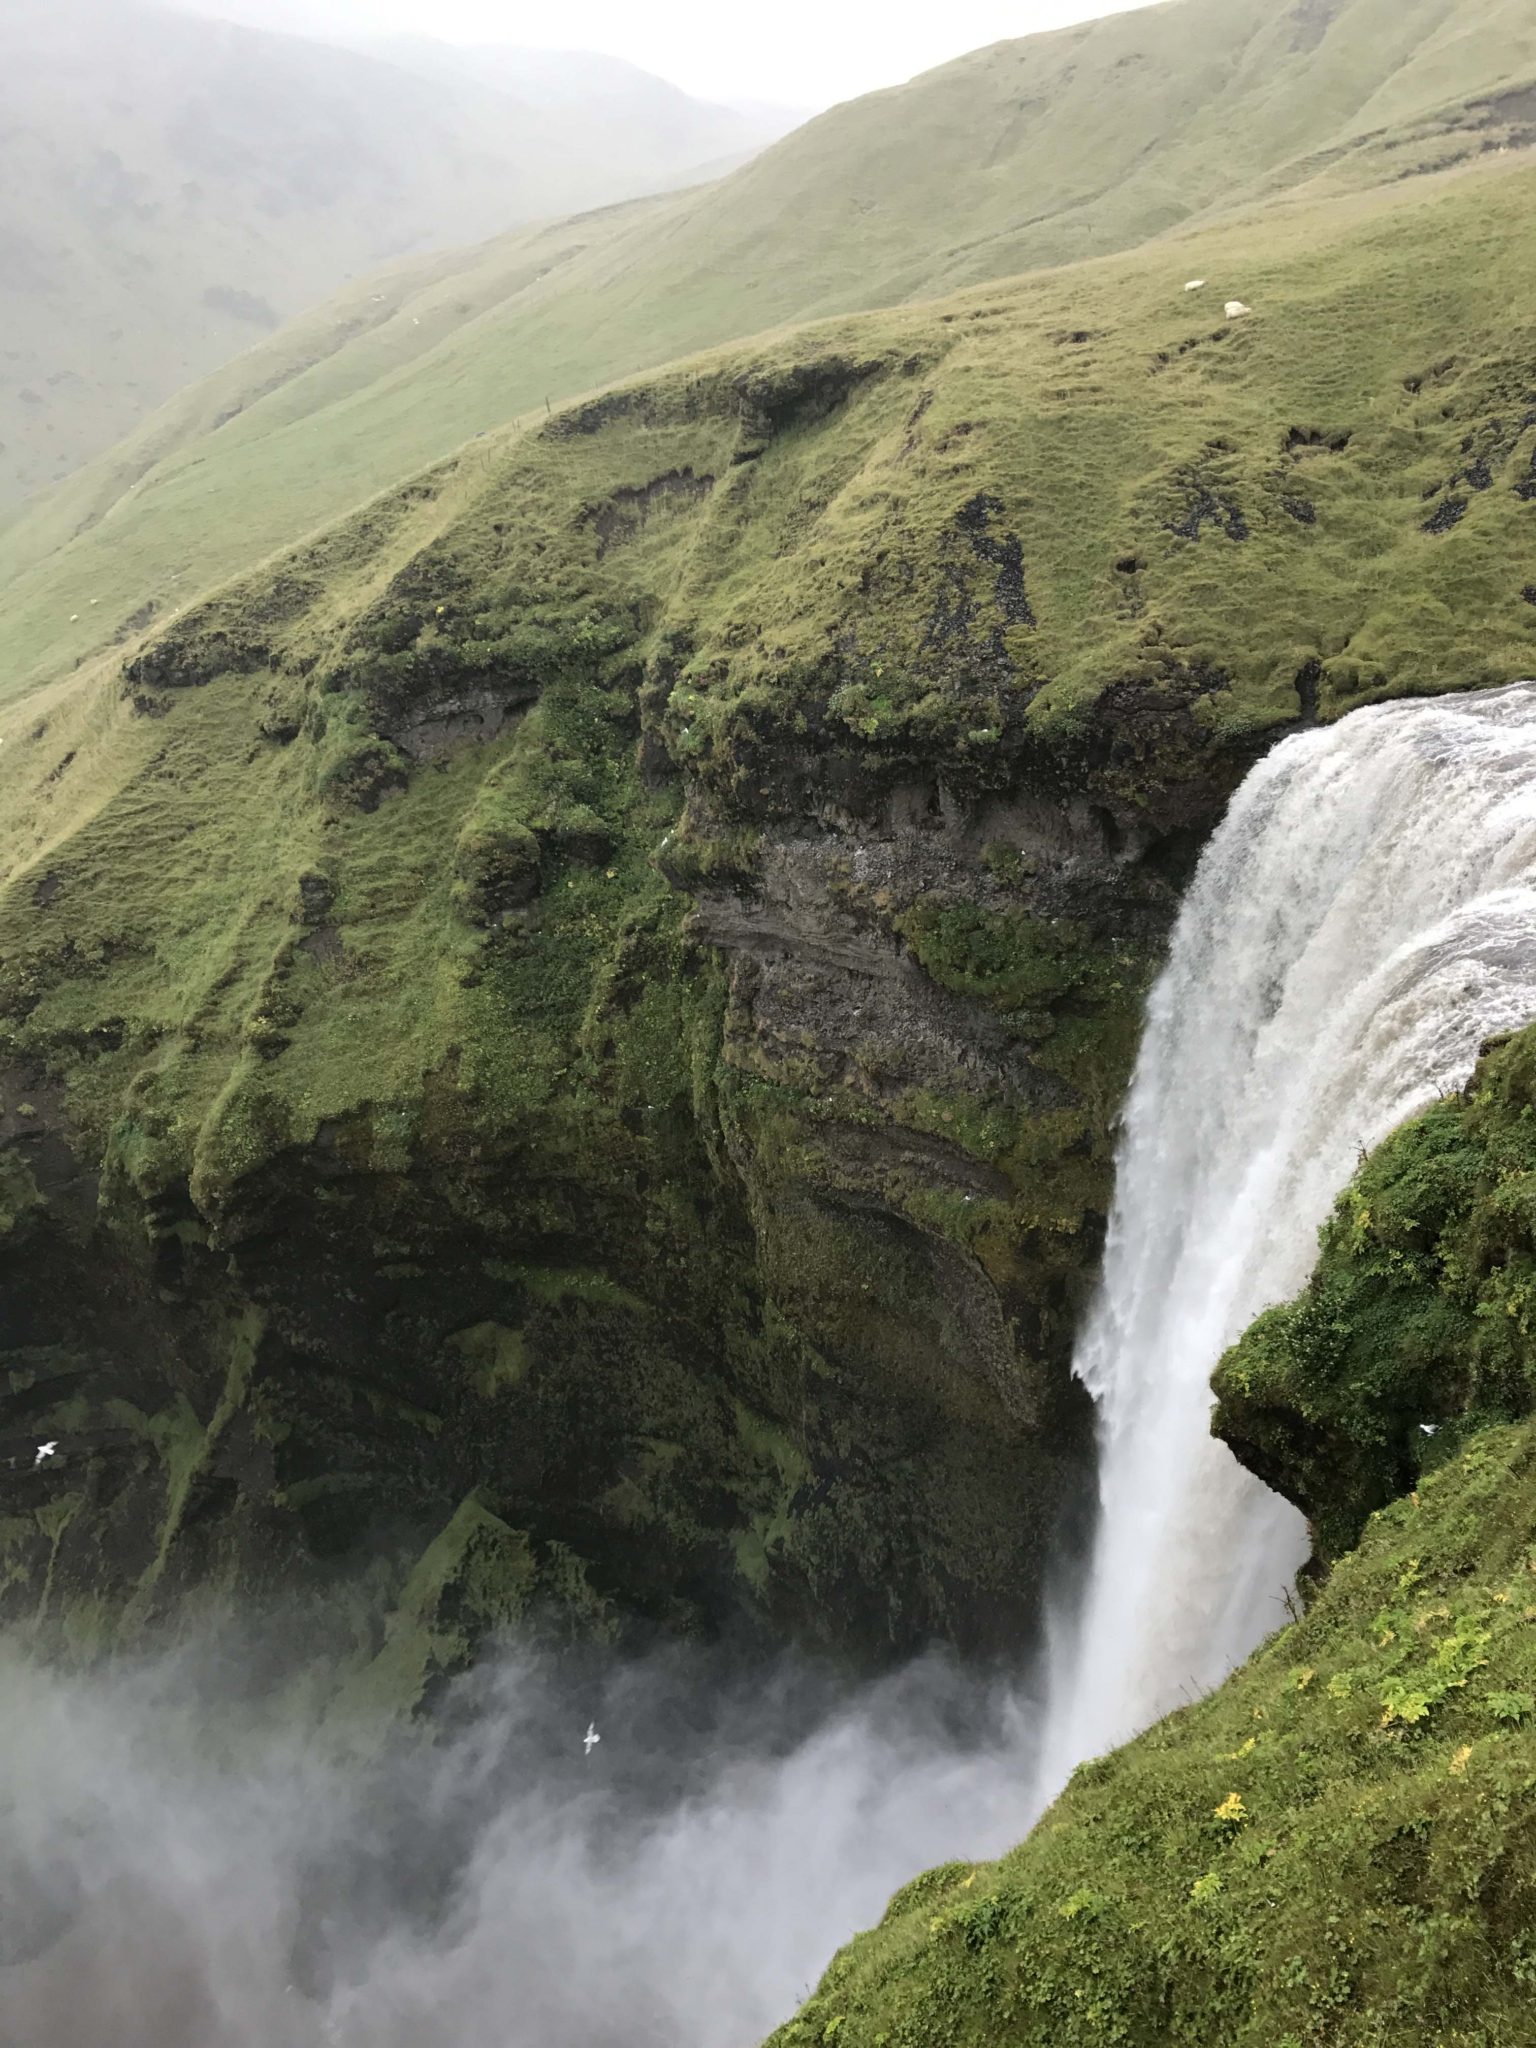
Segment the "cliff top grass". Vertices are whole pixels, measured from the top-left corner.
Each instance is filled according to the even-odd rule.
[[[836,2043],[838,2048],[1097,2048],[1162,2048],[1367,2048],[1411,2037],[1466,2048],[1514,2048],[1528,2039],[1534,1944],[1532,1821],[1536,1803],[1536,1427],[1488,1429],[1370,1522],[1359,1550],[1340,1562],[1306,1618],[1285,1629],[1207,1701],[1176,1713],[1119,1751],[1083,1766],[1025,1843],[995,1864],[949,1863],[898,1891],[881,1925],[841,1951],[803,2011],[773,2037],[774,2048]]]
[[[128,441],[0,530],[0,662],[8,689],[53,673],[142,622],[151,603],[161,619],[228,576],[480,433],[647,367],[775,325],[925,297],[1034,267],[1072,265],[1161,237],[1167,277],[1218,268],[1219,250],[1188,229],[1270,201],[1366,190],[1531,142],[1536,28],[1522,0],[1354,0],[1321,8],[1314,0],[1182,0],[978,52],[901,87],[836,108],[719,185],[522,232],[464,256],[406,265],[356,288],[174,402]],[[1075,274],[1054,288],[1069,330],[1079,288]]]
[[[1534,173],[1513,166],[1211,228],[1192,247],[1211,281],[1199,295],[1154,251],[707,356],[474,446],[184,616],[141,648],[14,701],[3,719],[0,924],[10,1049],[54,1071],[100,1146],[115,1128],[147,1181],[201,1167],[205,1189],[360,1104],[418,1104],[424,1076],[452,1070],[474,1090],[548,1093],[625,933],[671,910],[657,863],[684,884],[751,874],[754,834],[915,781],[978,804],[1025,772],[1062,777],[1121,822],[1178,823],[1185,786],[1286,723],[1384,695],[1509,681],[1536,666],[1536,326],[1523,293]],[[303,876],[319,876],[325,910],[307,923]],[[1224,319],[1229,291],[1253,312]],[[487,1001],[486,962],[506,986]]]

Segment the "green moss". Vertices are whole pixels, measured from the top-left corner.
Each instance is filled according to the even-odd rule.
[[[1491,1419],[1519,1417],[1536,1405],[1536,1034],[1523,1033],[1485,1056],[1463,1096],[1439,1102],[1398,1130],[1365,1161],[1322,1229],[1318,1267],[1299,1300],[1262,1315],[1218,1367],[1216,1428],[1249,1464],[1309,1512],[1325,1557],[1353,1543],[1366,1516],[1454,1453],[1464,1436]]]
[[[462,1356],[475,1375],[477,1390],[488,1398],[518,1387],[526,1378],[530,1367],[526,1335],[521,1331],[509,1330],[494,1322],[485,1322],[449,1336],[448,1344]]]
[[[1047,1010],[1066,997],[1090,996],[1108,968],[1101,947],[1080,931],[1018,911],[994,911],[973,903],[930,902],[922,902],[895,922],[926,971],[943,986],[1015,1019],[1023,1036],[1031,1036],[1032,1012]],[[1038,1031],[1044,1037],[1050,1028],[1042,1022]]]
[[[420,1707],[431,1686],[467,1667],[477,1646],[525,1620],[602,1639],[612,1632],[613,1618],[588,1583],[582,1564],[559,1545],[540,1549],[523,1530],[511,1527],[473,1495],[462,1503],[414,1563],[393,1604],[378,1653],[347,1677],[326,1708],[331,1727],[352,1726],[364,1742],[379,1743],[394,1718]]]
[[[0,1238],[8,1237],[22,1229],[28,1217],[45,1203],[31,1168],[25,1158],[13,1149],[0,1150]]]

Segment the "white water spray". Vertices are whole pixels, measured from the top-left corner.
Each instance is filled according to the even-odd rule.
[[[1124,1120],[1102,1286],[1074,1362],[1100,1407],[1100,1517],[1087,1585],[1073,1619],[1055,1628],[1043,1790],[1051,1795],[1074,1763],[1116,1743],[1219,1681],[1285,1618],[1284,1596],[1307,1547],[1301,1516],[1250,1476],[1209,1432],[1210,1375],[1221,1354],[1260,1310],[1298,1291],[1314,1260],[1317,1230],[1360,1156],[1407,1116],[1466,1080],[1484,1038],[1536,1018],[1536,684],[1476,696],[1370,708],[1282,743],[1248,775],[1200,863],[1152,999]]]

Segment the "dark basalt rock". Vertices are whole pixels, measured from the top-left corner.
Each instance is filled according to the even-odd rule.
[[[1230,540],[1241,542],[1249,539],[1249,528],[1240,507],[1231,498],[1223,498],[1208,490],[1201,490],[1192,497],[1180,519],[1169,522],[1168,530],[1184,539],[1199,540],[1203,527],[1210,525],[1218,527]]]
[[[1425,533],[1439,535],[1449,531],[1458,525],[1468,510],[1468,501],[1462,497],[1452,496],[1446,498],[1423,525],[1422,529]]]

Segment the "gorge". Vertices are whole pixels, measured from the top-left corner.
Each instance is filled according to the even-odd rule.
[[[1178,0],[994,47],[820,116],[730,174],[357,278],[0,524],[0,2039],[30,2048],[751,2048],[1024,2048],[1527,2048],[1536,1960],[1536,332],[1536,18],[1526,0]]]
[[[997,1685],[941,1664],[845,1698],[786,1668],[751,1700],[703,1663],[601,1659],[581,1681],[518,1656],[461,1698],[446,1747],[343,1768],[304,1758],[258,1719],[187,1770],[186,1700],[229,1684],[192,1665],[130,1668],[102,1688],[8,1664],[0,1688],[20,1740],[4,1760],[9,1987],[29,2044],[65,2048],[110,2023],[124,2048],[219,2048],[256,2039],[353,2045],[475,2039],[492,2026],[510,2043],[751,2043],[789,2003],[837,1918],[873,1911],[904,1870],[946,1849],[995,1850],[1027,1827],[1071,1769],[1222,1679],[1282,1618],[1275,1610],[1307,1548],[1300,1517],[1246,1475],[1209,1433],[1210,1373],[1226,1343],[1307,1276],[1314,1231],[1356,1159],[1427,1101],[1463,1085],[1483,1043],[1536,1018],[1536,684],[1372,710],[1281,742],[1249,773],[1200,861],[1155,989],[1125,1115],[1102,1289],[1077,1354],[1101,1413],[1100,1518],[1078,1614],[1062,1617],[1034,1671]],[[580,1713],[598,1699],[609,1774],[577,1760]],[[436,1875],[414,1901],[393,1845]],[[316,1926],[303,1904],[316,1883],[335,1893]],[[236,1729],[252,1709],[236,1695],[219,1709]]]

